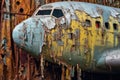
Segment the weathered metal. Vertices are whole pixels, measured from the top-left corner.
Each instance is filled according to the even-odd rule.
[[[11,70],[13,73],[14,74],[14,70],[15,72],[17,74],[11,76],[11,78],[15,76],[16,75],[18,76],[18,74],[19,66],[22,65],[17,63],[22,62],[17,57],[21,56],[20,55],[20,53],[24,53],[18,49],[16,45],[13,45],[12,38],[10,37],[12,32],[11,32],[14,27],[19,23],[25,19],[33,15],[31,15],[40,5],[44,5],[42,4],[58,1],[62,1],[60,0],[27,0],[0,0],[1,7],[0,10],[0,40],[1,40],[5,37],[3,36],[7,37],[8,41],[7,45],[8,51],[11,55],[11,57],[7,57],[8,59],[7,58],[8,62],[11,58],[11,61],[13,65],[6,65],[9,66],[16,66],[16,71],[11,67]],[[67,24],[71,22],[71,16],[75,16],[72,14],[73,15],[68,14],[71,12],[68,10],[67,9],[65,13],[67,17],[62,18],[62,20],[57,19],[53,20],[51,19],[47,19],[45,22],[49,21],[50,24],[47,24],[43,26],[44,31],[45,29],[45,33],[44,38],[45,36],[44,45],[49,44],[48,47],[49,48],[51,49],[51,45],[56,42],[53,41],[58,40],[57,43],[58,46],[62,46],[65,45],[64,43],[65,42],[60,39],[63,37],[67,37],[67,35],[63,36],[63,32],[65,31],[61,31],[61,28],[54,29],[57,30],[55,33],[53,29],[54,34],[52,32],[52,34],[51,33],[51,32],[46,26],[46,25],[50,26],[48,25],[52,26],[51,29],[53,26],[57,26],[55,24],[51,24],[54,22],[55,23],[59,23],[59,20],[64,28],[65,29],[70,28],[70,26],[64,26]],[[120,7],[119,5],[120,1],[118,0],[104,0],[104,2],[101,0],[74,0],[76,1],[80,1],[91,2],[101,4],[107,5],[109,6]],[[69,35],[69,39],[66,40],[66,46],[68,43],[69,45],[70,40],[68,40],[71,38],[72,38],[77,35],[79,36],[81,31],[78,30],[77,29],[73,35],[71,28],[70,30],[67,30],[70,32]],[[35,32],[31,30],[31,31],[27,33],[31,35],[30,44],[33,45],[34,43],[34,37],[33,32]],[[112,10],[111,12],[113,16],[114,17],[118,18],[120,23],[120,19],[117,17],[119,16],[118,14],[115,10]],[[63,55],[62,52],[64,47],[58,47],[60,49],[56,51],[60,52],[59,53],[58,56],[62,56]],[[76,49],[76,46],[73,45],[70,50],[73,51]],[[102,14],[102,10],[98,7],[98,13]],[[55,56],[54,51],[49,54],[53,57]],[[84,23],[86,22],[80,21],[80,25],[81,24],[85,26],[86,24]],[[114,39],[114,45],[116,45],[117,44],[116,37]],[[97,11],[92,10],[93,14],[95,11],[95,15],[93,15],[93,17],[97,15],[96,12]],[[39,23],[40,22],[36,21],[35,25],[39,25]],[[62,61],[59,61],[59,63],[63,63],[65,65],[67,64]],[[97,30],[97,34],[100,35],[101,35],[99,30],[98,32]],[[53,34],[53,36],[46,36],[49,34],[51,34],[52,35]],[[104,35],[103,34],[103,38],[106,39],[106,36]],[[91,34],[91,32],[89,31],[90,32],[85,34],[90,34],[89,37]],[[70,56],[69,58],[70,62],[72,59]],[[74,38],[78,39],[81,37],[76,37]],[[50,42],[48,42],[48,38],[47,40],[48,37],[50,40]],[[100,42],[104,43],[104,40],[103,40]],[[80,42],[75,43],[79,45]],[[8,18],[10,18],[11,19],[7,21]],[[111,18],[113,22],[114,21],[113,18]],[[84,47],[88,47],[86,44]],[[85,53],[87,53],[87,48]],[[58,27],[60,25],[58,24],[57,24]],[[10,6],[10,10],[9,12],[9,8]],[[90,11],[88,10],[84,9],[87,11]],[[52,41],[54,35],[54,37],[55,37]],[[99,20],[101,19],[96,18]],[[56,47],[54,50],[57,49]],[[68,22],[65,21],[69,20],[68,21]],[[105,33],[105,31],[102,32]],[[116,34],[117,33],[113,34],[116,35]],[[92,38],[94,36],[93,34]],[[44,51],[42,52],[47,52],[45,51]],[[73,8],[72,5],[71,7]],[[109,56],[107,59],[108,60]],[[56,60],[58,61],[57,58]],[[114,14],[115,12],[116,14]],[[3,16],[4,14],[4,18]],[[70,16],[70,20],[69,18]],[[80,19],[76,19],[78,20]],[[116,20],[115,22],[117,22]],[[86,40],[85,42],[87,42]],[[11,72],[10,74],[12,74]],[[100,1],[102,2],[99,2]],[[91,12],[90,13],[91,15]],[[81,13],[80,14],[81,16]],[[8,16],[9,15],[11,16]],[[78,23],[79,21],[77,22]],[[2,75],[2,72],[1,73]]]
[[[0,5],[1,6],[0,11],[1,16],[0,20],[1,18],[0,22],[3,24],[0,24],[1,25],[0,29],[1,33],[0,36],[1,34],[0,38],[3,39],[5,36],[7,39],[7,46],[6,44],[7,48],[6,46],[7,50],[8,55],[9,54],[6,58],[7,67],[6,72],[7,70],[7,74],[3,74],[2,78],[4,79],[6,78],[7,80],[9,79],[14,80],[12,79],[16,77],[17,80],[21,78],[19,78],[18,70],[19,72],[19,67],[21,64],[21,58],[19,58],[21,51],[14,45],[12,44],[12,40],[11,33],[12,35],[12,30],[16,24],[17,24],[28,16],[32,16],[30,15],[34,10],[33,11],[35,4],[33,0],[31,1],[33,3],[30,5],[31,4],[26,2],[30,2],[29,0],[28,1],[20,0],[19,1],[13,0],[2,0],[1,3],[3,5]],[[24,1],[25,3],[29,4],[24,6],[23,7],[24,3],[23,5]],[[29,12],[26,11],[31,10],[31,13],[30,11],[28,15],[27,13]],[[25,10],[24,12],[24,8],[26,8]],[[21,4],[23,4],[22,7]],[[0,53],[4,53],[2,52],[0,52]],[[15,67],[15,68],[13,67],[14,65]],[[7,77],[4,76],[7,75]],[[17,53],[19,54],[14,54]],[[15,48],[13,47],[15,46]],[[32,6],[34,7],[31,7]],[[4,67],[3,68],[4,70]],[[2,71],[1,72],[2,74]]]
[[[105,66],[105,67],[104,72],[109,67],[104,65],[108,65],[106,64],[103,65],[99,62],[104,61],[101,63],[105,63],[108,56],[102,57],[105,53],[111,49],[112,51],[116,51],[116,48],[119,48],[120,45],[118,44],[119,42],[118,38],[113,36],[120,34],[119,33],[120,29],[115,26],[115,24],[113,28],[113,23],[117,24],[119,27],[120,11],[118,8],[114,8],[100,5],[81,2],[57,2],[55,3],[47,4],[40,7],[36,10],[32,17],[29,18],[18,25],[16,27],[13,32],[13,38],[16,44],[17,44],[21,47],[29,52],[31,52],[30,54],[34,56],[39,56],[39,54],[42,54],[46,57],[44,58],[50,60],[50,57],[54,59],[56,63],[57,61],[64,65],[73,65],[80,64],[81,68],[84,70],[90,70],[101,71],[100,67]],[[114,64],[110,63],[111,67],[113,68]],[[115,64],[119,67],[120,65]],[[45,11],[49,13],[47,13],[43,12]],[[96,63],[98,64],[93,64]]]

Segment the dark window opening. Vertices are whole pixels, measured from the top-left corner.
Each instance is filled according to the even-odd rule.
[[[73,35],[74,37],[73,33],[70,33],[70,39],[73,39]]]
[[[50,15],[52,10],[39,10],[36,15]]]
[[[110,29],[109,23],[107,21],[105,24],[105,28],[108,29]]]
[[[71,38],[71,41],[74,37],[74,34],[72,33],[69,33],[68,35],[70,40]]]
[[[64,16],[64,15],[61,9],[54,9],[53,13],[51,14],[57,18],[59,18],[63,16]]]
[[[96,28],[100,28],[101,26],[101,25],[100,21],[96,21]]]
[[[91,25],[91,21],[90,20],[86,20],[85,23],[85,24],[86,27],[90,27]]]
[[[113,25],[114,30],[118,30],[118,26],[115,22]]]

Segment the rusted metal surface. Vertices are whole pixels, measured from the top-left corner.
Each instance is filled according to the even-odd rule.
[[[31,16],[32,16],[32,14],[39,6],[43,4],[52,2],[61,1],[61,0],[28,0],[1,0],[0,2],[1,2],[0,4],[3,4],[1,5],[0,16],[0,30],[1,34],[0,35],[1,40],[6,36],[8,40],[7,46],[8,52],[9,52],[11,57],[7,57],[8,59],[6,60],[10,61],[11,65],[7,65],[11,70],[13,69],[9,66],[15,66],[15,70],[12,71],[15,71],[15,76],[19,76],[18,72],[20,64],[17,63],[21,63],[22,58],[19,58],[21,53],[25,53],[18,48],[17,47],[16,45],[11,45],[13,44],[11,36],[12,30],[16,25],[25,19]],[[42,46],[43,46],[42,42],[44,42],[44,44],[46,44],[47,38],[47,34],[51,34],[49,30],[55,28],[57,22],[57,26],[61,25],[66,29],[70,27],[64,25],[68,25],[73,17],[75,18],[74,12],[72,10],[72,14],[68,14],[71,12],[68,8],[68,10],[64,11],[64,15],[66,15],[60,19],[53,19],[49,17],[46,21],[45,22],[42,18],[40,22],[38,20],[40,19],[35,20],[37,19],[32,20],[35,22],[35,25],[43,24],[44,25],[43,28],[45,31],[45,35],[41,32],[37,35],[44,35],[45,39],[45,41],[42,40],[40,47],[39,51],[41,52],[42,50]],[[101,0],[74,0],[77,1],[92,2],[94,3],[103,4],[105,5],[119,7],[119,0],[104,0],[104,2]],[[80,5],[81,10],[84,10],[85,12],[93,17],[99,17],[99,15],[101,15],[103,11],[98,6],[99,10],[97,14],[94,9],[91,11],[87,10],[89,9],[83,9]],[[29,35],[31,35],[29,41],[30,41],[30,45],[35,45],[34,42],[36,40],[34,35],[33,33],[35,29],[33,30],[29,29],[26,33]],[[62,33],[60,28],[58,28],[57,30],[59,30],[52,35],[57,36],[55,40],[59,40],[62,36],[63,38],[63,33]],[[119,15],[117,10],[111,10],[111,15],[116,18],[119,18]],[[27,35],[24,35],[24,37],[22,37],[23,42],[22,46],[27,45],[23,43],[27,40]],[[58,41],[57,43],[62,46],[64,43],[62,41]],[[59,56],[62,56],[62,47],[60,47],[60,52]],[[51,47],[52,39],[50,43],[49,41],[49,48]],[[71,51],[74,51],[74,45],[71,49]],[[71,5],[72,9],[77,9],[72,7],[76,5]],[[65,64],[65,63],[61,61],[61,63]],[[106,16],[104,13],[103,14],[103,16]],[[30,64],[28,60],[28,65]],[[67,44],[69,43],[66,40]],[[52,55],[52,54],[50,55],[55,56],[54,54]],[[43,22],[44,21],[45,23],[40,23]],[[69,59],[71,60],[71,56]],[[50,23],[47,24],[47,22],[48,22]],[[77,30],[76,33],[74,34],[77,34]],[[43,18],[45,18],[44,15]],[[25,32],[24,29],[23,32]],[[12,60],[14,62],[11,62]],[[10,6],[10,11],[9,9]],[[29,80],[29,75],[28,78]],[[4,18],[3,16],[4,14]],[[10,18],[10,22],[9,20]],[[11,50],[12,48],[12,52]],[[17,78],[16,80],[18,80]],[[102,2],[99,2],[100,1]],[[93,15],[94,14],[96,15]],[[119,21],[120,23],[120,20]],[[58,24],[59,23],[61,24]],[[39,26],[38,27],[39,29]],[[10,60],[11,58],[11,61]]]
[[[119,34],[119,28],[117,32],[116,32],[112,29],[110,29],[110,33],[105,26],[107,26],[106,22],[108,22],[112,23],[112,20],[116,20],[117,24],[119,25],[119,18],[120,11],[118,8],[114,8],[100,5],[87,3],[81,2],[57,2],[55,3],[47,4],[40,7],[36,10],[32,17],[29,18],[21,23],[17,25],[13,32],[13,38],[16,44],[28,51],[29,51],[32,56],[38,56],[38,58],[40,54],[44,54],[46,60],[47,59],[51,58],[56,62],[65,66],[72,65],[80,64],[82,69],[86,70],[90,68],[93,70],[97,69],[97,66],[101,67],[105,66],[105,68],[109,68],[107,66],[103,65],[106,61],[105,60],[106,57],[108,63],[110,59],[107,58],[110,56],[100,57],[104,54],[103,52],[109,51],[110,48],[112,48],[114,52],[114,47],[119,47],[118,42],[119,42],[116,37],[109,37],[111,36],[115,36],[115,34]],[[97,31],[96,25],[93,25],[95,20],[96,22],[97,20],[101,22],[100,29]],[[96,65],[90,64],[95,62],[96,60]],[[100,46],[100,50],[95,49]],[[110,65],[114,65],[112,62]],[[120,66],[120,65],[116,65],[119,66]],[[90,67],[93,66],[92,68]]]
[[[34,1],[31,1],[33,3],[30,5],[31,4],[26,2],[30,2],[30,1],[26,1],[24,4],[24,1],[20,0],[21,1],[9,0],[2,0],[1,2],[2,6],[1,4],[2,8],[1,6],[0,10],[1,8],[0,12],[1,16],[0,14],[1,17],[0,20],[1,18],[0,22],[2,22],[2,26],[0,23],[1,26],[0,29],[1,27],[0,31],[2,31],[0,38],[2,38],[6,37],[8,42],[7,45],[7,50],[9,54],[9,57],[8,55],[6,62],[7,60],[7,69],[6,69],[8,73],[7,74],[6,73],[7,77],[5,77],[5,73],[3,77],[0,77],[5,79],[4,80],[6,79],[4,78],[9,79],[12,79],[16,77],[16,80],[20,79],[19,76],[19,67],[21,64],[21,61],[20,61],[19,60],[19,59],[22,60],[22,58],[19,58],[21,51],[14,45],[11,46],[12,40],[11,36],[12,30],[15,26],[18,23],[24,19],[28,16],[32,16],[29,14],[33,13],[35,7],[33,6],[35,6]],[[26,3],[29,4],[26,6],[22,6]],[[13,52],[13,53],[9,50],[16,50],[14,51]],[[28,10],[31,10],[29,13]],[[29,8],[26,7],[30,6]],[[23,9],[26,8],[26,10]],[[8,7],[11,6],[10,8]],[[3,6],[4,4],[4,8]],[[17,56],[16,54],[17,52]],[[12,64],[11,62],[12,60]],[[20,63],[19,65],[19,62],[20,62]],[[14,63],[15,62],[17,63]],[[14,67],[16,68],[13,68]]]
[[[18,25],[19,26],[15,28],[13,32],[13,37],[17,44],[22,45],[24,45],[23,48],[28,50],[29,51],[34,53],[35,52],[37,56],[42,50],[41,50],[43,45],[45,41],[44,40],[44,35],[48,33],[44,33],[46,32],[50,33],[48,32],[54,28],[58,25],[64,25],[61,27],[65,28],[66,26],[70,26],[71,20],[76,19],[77,19],[76,15],[74,13],[75,10],[81,11],[86,13],[88,15],[93,18],[98,18],[102,16],[103,18],[103,23],[108,22],[110,16],[117,18],[119,18],[119,16],[118,16],[120,12],[119,9],[116,8],[106,7],[99,5],[87,4],[89,7],[90,5],[89,9],[86,5],[86,4],[87,3],[71,2],[64,2],[64,4],[62,2],[58,2],[59,5],[54,4],[56,3],[49,4],[42,6],[37,10],[36,11],[32,17],[24,21]],[[39,15],[39,11],[46,10],[50,10],[52,9],[47,6],[50,6],[55,9],[53,9],[53,13],[50,12],[47,16],[45,15]],[[61,16],[57,18],[57,17],[52,14],[54,14],[54,10],[58,10],[61,11]],[[58,32],[53,33],[55,34],[52,35],[55,35],[59,37],[60,34],[63,35],[61,34],[63,33],[58,33],[62,31],[60,31],[60,27],[58,27]],[[36,43],[30,44],[29,45],[29,40],[33,42],[39,42],[40,40],[40,44],[38,45],[34,44]],[[35,46],[39,46],[35,48],[37,50],[32,50],[32,46],[33,47]],[[47,30],[43,27],[40,26],[44,26],[49,30],[44,32],[44,29]],[[86,21],[85,23],[85,26],[90,26],[92,25],[88,25]],[[101,12],[98,11],[98,7],[99,8]],[[27,34],[32,33],[29,35]],[[64,5],[65,3],[67,5]],[[23,34],[21,33],[22,31],[23,33]],[[39,37],[37,36],[38,34],[39,36]],[[59,40],[59,39],[60,38],[56,39]],[[79,5],[76,4],[81,4]],[[19,33],[17,34],[14,33]],[[26,46],[31,46],[29,47]],[[26,27],[23,27],[24,26]],[[33,36],[35,37],[32,37]]]

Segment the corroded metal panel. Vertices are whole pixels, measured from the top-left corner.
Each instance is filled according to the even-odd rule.
[[[32,21],[28,22],[32,24],[27,24],[27,28],[21,29],[20,28],[19,32],[23,32],[19,37],[21,44],[19,44],[23,46],[29,51],[38,54],[31,54],[33,55],[37,55],[41,52],[47,53],[51,53],[49,54],[51,57],[58,56],[55,58],[62,57],[61,59],[68,61],[73,59],[73,58],[84,60],[86,61],[87,65],[91,62],[92,62],[94,56],[97,57],[97,55],[94,55],[96,51],[94,50],[98,48],[93,46],[101,46],[106,45],[111,47],[112,46],[116,47],[119,43],[118,38],[119,31],[114,31],[114,29],[110,27],[110,30],[104,30],[104,28],[97,29],[92,26],[93,25],[95,25],[95,20],[100,21],[102,25],[100,26],[104,26],[104,22],[106,22],[110,21],[110,26],[112,26],[112,23],[119,24],[120,22],[120,15],[119,17],[120,12],[118,9],[114,8],[104,7],[96,5],[95,6],[91,6],[91,4],[86,4],[90,7],[88,7],[83,3],[77,7],[78,3],[71,3],[67,4],[59,3],[59,6],[58,4],[54,4],[46,5],[39,8],[43,9],[44,7],[44,9],[48,7],[48,10],[52,5],[51,9],[55,8],[56,7],[62,9],[63,13],[64,13],[64,17],[58,19],[54,18],[53,18],[52,14],[48,17],[43,16],[37,19],[35,17]],[[12,34],[11,30],[15,27],[15,25],[19,23],[30,16],[34,11],[37,8],[41,5],[48,3],[62,1],[60,0],[1,0],[2,5],[2,7],[4,3],[4,9],[3,7],[0,11],[0,16],[2,15],[1,13],[4,12],[4,17],[0,17],[2,23],[1,35],[0,37],[2,38],[7,37],[8,42],[7,44],[8,52],[11,53],[11,48],[13,48],[11,41],[12,40],[10,36],[11,32]],[[120,1],[118,0],[76,0],[74,1],[79,1],[90,2],[112,6],[119,7]],[[117,61],[119,57],[116,57],[116,55],[108,56],[106,56],[106,58],[107,64],[111,64],[115,61]],[[86,18],[91,20],[93,21],[91,26],[93,27],[88,29],[85,30],[80,27],[89,25],[84,22]],[[86,55],[82,54],[88,51],[88,47],[91,51],[92,52],[90,54]],[[17,50],[15,46],[15,53],[21,53],[21,51]],[[79,55],[83,55],[80,57],[76,58],[76,55],[71,54],[74,53]],[[42,45],[49,46],[47,47],[48,49],[47,50],[41,49],[45,47]],[[7,63],[9,63],[10,59],[11,58],[7,58]],[[109,62],[113,57],[113,62]],[[84,45],[85,43],[89,45]],[[16,42],[19,43],[19,40]],[[105,50],[102,47],[103,51]],[[16,36],[19,34],[15,34]],[[31,29],[34,28],[35,26],[35,29]],[[68,55],[65,54],[68,53]],[[35,14],[34,17],[36,16]],[[27,23],[26,21],[25,24]],[[61,28],[58,27],[60,26]],[[74,59],[73,62],[75,61]]]
[[[38,54],[42,54],[45,55],[46,59],[50,59],[47,57],[50,57],[64,65],[73,65],[80,64],[82,69],[92,69],[96,68],[98,67],[95,67],[99,65],[99,61],[102,59],[103,60],[101,56],[107,51],[110,49],[114,51],[116,49],[114,48],[119,48],[119,41],[118,37],[120,30],[120,29],[117,29],[117,24],[119,27],[119,18],[120,10],[117,8],[107,7],[100,5],[87,3],[81,2],[57,2],[55,3],[47,4],[40,7],[36,10],[32,17],[26,20],[21,23],[14,29],[13,34],[14,41],[20,46],[24,48],[25,50],[29,51],[31,55],[38,56]],[[45,10],[50,12],[45,15],[40,13],[40,11],[44,11]],[[61,11],[56,17],[55,11]],[[109,56],[105,56],[107,60],[108,64],[109,62]],[[31,35],[27,35],[27,34],[32,31],[33,36]],[[27,24],[27,27],[24,27],[24,24]],[[60,13],[62,15],[58,16]],[[27,38],[28,36],[28,40],[26,40]],[[94,63],[98,63],[98,64],[94,64]],[[115,25],[112,24],[115,23]],[[22,37],[22,38],[19,37],[23,36]]]

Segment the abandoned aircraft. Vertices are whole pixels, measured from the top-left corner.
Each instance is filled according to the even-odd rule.
[[[74,2],[68,1],[69,2],[64,1],[66,2],[58,2],[47,4],[44,5],[38,8],[31,17],[17,25],[13,31],[13,34],[12,34],[14,42],[20,47],[25,50],[29,52],[32,56],[37,57],[41,54],[43,55],[46,60],[59,62],[58,63],[60,64],[69,65],[75,66],[73,65],[79,64],[80,68],[84,71],[103,72],[109,72],[113,71],[120,72],[120,20],[120,9],[101,5],[82,2]]]

